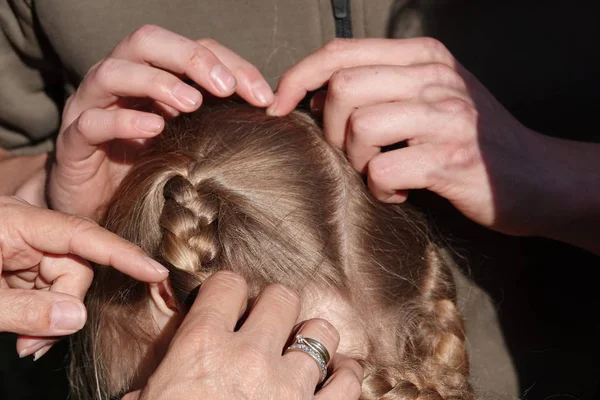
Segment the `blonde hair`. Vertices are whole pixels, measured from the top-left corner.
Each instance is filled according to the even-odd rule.
[[[170,282],[182,310],[199,284],[214,271],[227,268],[246,277],[253,294],[274,281],[297,290],[304,299],[324,293],[334,293],[350,305],[348,318],[360,324],[366,338],[359,361],[366,368],[362,399],[472,399],[474,395],[468,381],[468,360],[462,319],[457,311],[453,279],[436,246],[421,215],[406,205],[385,205],[372,198],[361,179],[341,153],[327,144],[319,127],[307,116],[298,112],[283,118],[268,117],[263,111],[240,105],[203,106],[197,113],[175,119],[153,145],[151,151],[128,173],[107,209],[102,225],[141,247],[170,269]],[[109,268],[96,265],[94,282],[87,296],[88,325],[72,339],[70,378],[75,399],[107,399],[142,385],[162,357],[154,346],[160,335],[149,313],[147,286]]]

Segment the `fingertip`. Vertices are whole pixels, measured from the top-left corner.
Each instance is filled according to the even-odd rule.
[[[381,201],[385,203],[392,204],[398,204],[402,203],[406,201],[409,193],[408,190],[397,190],[395,193],[386,198],[382,198]]]
[[[143,114],[136,119],[135,124],[136,127],[142,134],[154,136],[161,132],[164,128],[164,120],[161,116],[153,114]]]
[[[253,103],[260,107],[267,107],[273,104],[275,96],[272,90],[268,84],[264,80],[260,80],[255,82],[251,86],[251,92],[253,96],[255,101]]]
[[[266,114],[273,117],[280,116],[278,113],[277,106],[278,108],[278,102],[276,94],[275,97],[272,103],[266,110]]]
[[[33,360],[34,362],[38,360],[46,354],[52,347],[54,343],[50,343],[43,347],[39,350],[34,353],[34,357]]]
[[[83,303],[77,299],[60,301],[53,304],[50,317],[51,329],[58,334],[70,334],[78,331],[84,326],[87,319],[87,311]]]
[[[153,273],[153,276],[156,276],[157,282],[161,282],[165,280],[168,276],[169,274],[169,270],[164,266],[158,262],[147,256],[145,256],[144,259],[148,265],[148,269]]]

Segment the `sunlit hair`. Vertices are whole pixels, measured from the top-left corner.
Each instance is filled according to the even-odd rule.
[[[473,399],[468,380],[468,364],[463,323],[456,307],[454,281],[421,215],[406,205],[386,205],[372,198],[362,180],[339,151],[327,144],[319,127],[307,115],[296,113],[286,117],[269,117],[262,110],[234,104],[209,107],[204,105],[198,112],[172,121],[144,158],[128,173],[107,209],[102,225],[141,247],[171,270],[169,279],[183,313],[192,291],[210,274],[224,268],[245,276],[254,295],[269,283],[278,282],[297,290],[306,308],[323,296],[336,297],[348,305],[346,318],[362,333],[365,342],[351,356],[358,358],[366,370],[362,399]],[[72,339],[70,377],[75,399],[107,399],[142,385],[162,357],[155,344],[159,339],[158,327],[150,315],[147,286],[104,266],[95,267],[95,280],[87,296],[88,324]]]

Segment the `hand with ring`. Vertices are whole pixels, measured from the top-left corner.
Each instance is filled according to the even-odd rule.
[[[328,322],[321,319],[313,319],[303,322],[295,331],[294,327],[300,311],[300,302],[296,294],[282,285],[271,285],[264,289],[257,298],[242,325],[236,330],[239,318],[246,313],[248,288],[243,278],[229,271],[219,271],[204,282],[192,307],[173,339],[162,362],[143,389],[127,394],[122,400],[162,400],[178,398],[195,399],[285,399],[352,400],[361,396],[362,369],[356,361],[335,352],[339,343],[339,332]],[[290,343],[290,335],[294,329],[295,342]]]

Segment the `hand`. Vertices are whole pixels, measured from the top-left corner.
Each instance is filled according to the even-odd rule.
[[[67,101],[56,145],[56,162],[51,172],[48,191],[51,205],[60,211],[98,218],[101,210],[144,147],[147,139],[158,135],[164,128],[164,118],[150,111],[160,110],[163,115],[175,116],[180,112],[191,112],[201,106],[202,96],[199,91],[181,80],[180,76],[186,76],[215,96],[226,97],[236,92],[244,99],[255,106],[267,106],[272,102],[273,94],[267,83],[255,67],[231,51],[213,40],[191,40],[155,26],[144,26],[120,42],[108,57],[91,68],[75,94]]]
[[[326,97],[322,101],[324,132],[330,142],[346,151],[351,164],[359,171],[367,175],[370,190],[381,201],[394,203],[403,202],[407,196],[407,189],[428,189],[446,198],[466,216],[483,225],[509,234],[533,234],[547,220],[548,210],[542,207],[550,186],[556,188],[558,173],[549,166],[544,151],[548,146],[542,136],[527,129],[505,110],[477,79],[462,67],[439,41],[427,38],[401,40],[385,39],[335,40],[301,61],[284,74],[279,84],[275,101],[267,111],[275,116],[289,113],[309,90],[315,90],[328,82]],[[382,152],[381,147],[404,143],[403,148]]]
[[[161,282],[168,276],[168,270],[144,254],[141,249],[86,219],[32,206],[20,199],[0,196],[0,332],[13,332],[23,335],[17,341],[17,350],[21,357],[36,353],[36,359],[45,353],[55,341],[55,337],[70,334],[80,329],[85,324],[86,314],[82,301],[91,283],[93,273],[86,260],[112,266],[133,277],[148,282]]]
[[[356,361],[335,354],[330,365],[331,377],[315,395],[315,388],[320,378],[320,370],[315,361],[307,354],[296,352],[282,354],[300,310],[299,300],[295,294],[281,285],[272,285],[263,290],[242,326],[238,330],[234,330],[247,305],[247,287],[245,281],[238,275],[228,271],[220,271],[208,278],[203,284],[193,306],[176,333],[162,362],[143,389],[126,395],[122,400],[200,399],[204,400],[225,399],[289,399],[350,400],[359,398],[361,393],[362,370]],[[297,332],[317,340],[333,355],[339,343],[339,334],[327,321],[314,319],[305,322]]]

